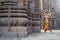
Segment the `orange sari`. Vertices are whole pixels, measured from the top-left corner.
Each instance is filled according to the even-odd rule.
[[[46,18],[44,22],[44,31],[46,32],[48,29],[49,21],[48,20],[48,16],[45,16]]]

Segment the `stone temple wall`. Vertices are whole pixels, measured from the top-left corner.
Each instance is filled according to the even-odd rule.
[[[0,0],[0,36],[5,37],[6,35],[7,37],[24,37],[24,36],[27,36],[29,34],[33,32],[40,32],[40,27],[37,26],[37,25],[39,25],[39,23],[35,21],[32,20],[31,17],[29,17],[28,6],[27,5],[18,5],[19,4],[17,0]],[[36,26],[33,28],[33,25],[36,25]],[[30,26],[29,24],[31,24]],[[30,14],[32,16],[32,15]],[[30,18],[30,19],[29,19]],[[31,20],[31,21],[30,20]],[[35,23],[36,23],[36,24]],[[38,29],[38,30],[37,30]]]

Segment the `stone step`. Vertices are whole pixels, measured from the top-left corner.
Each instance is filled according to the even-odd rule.
[[[9,38],[14,37],[12,38],[19,37],[26,37],[27,36],[27,32],[7,32],[3,34],[2,37],[6,38],[11,37]]]
[[[0,27],[0,35],[1,37],[7,38],[7,37],[26,37],[28,35],[28,33],[31,33],[31,29],[27,28],[27,27],[23,27],[22,25],[21,27],[11,27],[10,30],[9,30],[9,27]],[[29,30],[28,29],[29,29]],[[9,31],[8,30],[9,30]]]

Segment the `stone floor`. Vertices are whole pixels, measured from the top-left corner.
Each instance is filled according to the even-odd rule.
[[[60,32],[51,32],[53,33],[48,32],[46,33],[42,32],[40,33],[33,33],[26,37],[21,38],[15,37],[17,38],[8,38],[10,37],[5,38],[1,37],[0,40],[60,40]]]
[[[25,40],[23,39],[28,40],[60,40],[60,33],[34,33],[25,38],[22,38],[22,40]]]

